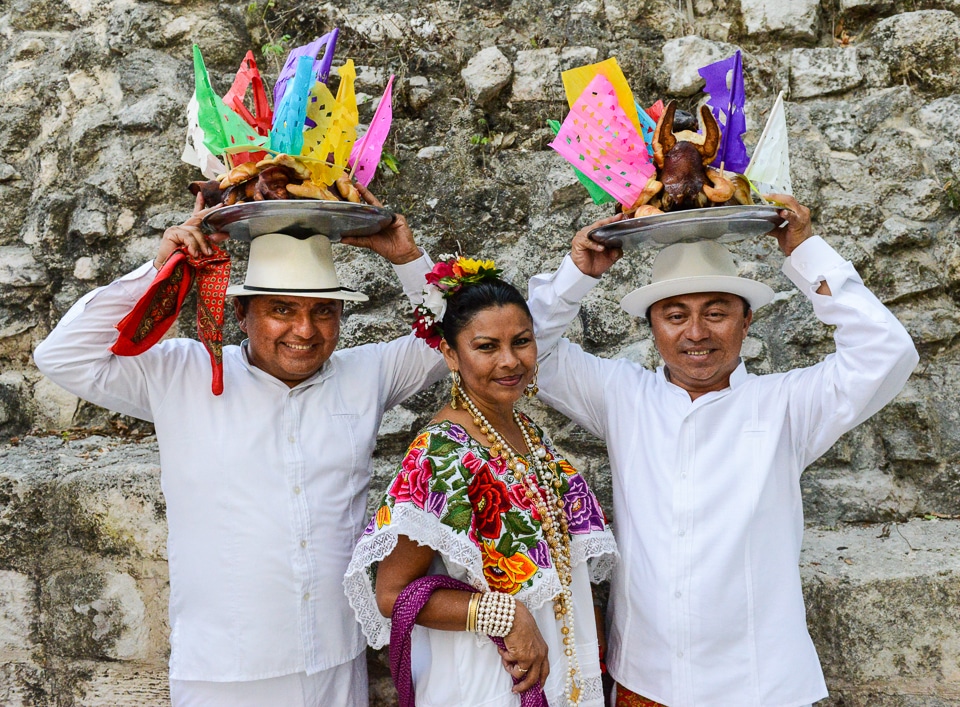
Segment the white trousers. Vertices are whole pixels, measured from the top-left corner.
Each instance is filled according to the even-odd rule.
[[[366,654],[362,654],[352,661],[312,675],[299,673],[268,679],[234,682],[186,681],[170,679],[171,700],[173,707],[368,707],[368,688]]]

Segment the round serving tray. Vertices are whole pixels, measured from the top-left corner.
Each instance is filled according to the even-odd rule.
[[[247,241],[268,233],[281,233],[303,239],[319,234],[327,236],[331,241],[339,241],[342,236],[365,236],[375,234],[391,223],[395,216],[393,212],[385,208],[349,202],[312,200],[271,200],[240,203],[220,208],[206,215],[200,224],[205,233],[226,232],[232,239]]]
[[[588,234],[591,239],[602,244],[617,247],[626,247],[646,245],[665,246],[680,242],[689,242],[703,240],[717,240],[721,242],[729,242],[764,234],[786,222],[779,214],[783,207],[768,205],[739,205],[686,210],[624,220],[594,229]]]

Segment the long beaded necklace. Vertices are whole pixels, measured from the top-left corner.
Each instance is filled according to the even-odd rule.
[[[554,617],[561,625],[562,640],[568,667],[564,683],[564,691],[569,703],[575,705],[579,703],[581,688],[580,668],[576,650],[571,582],[570,539],[564,504],[560,494],[562,483],[558,471],[544,462],[548,452],[536,432],[514,409],[513,418],[521,432],[529,453],[530,464],[508,444],[504,437],[493,427],[465,391],[458,387],[456,394],[471,415],[473,423],[491,444],[490,453],[492,457],[504,456],[509,473],[507,480],[512,481],[511,476],[524,483],[526,497],[534,504],[541,519],[541,524],[561,585],[561,590],[553,601]],[[540,481],[544,490],[541,494]],[[531,466],[533,473],[527,473]]]

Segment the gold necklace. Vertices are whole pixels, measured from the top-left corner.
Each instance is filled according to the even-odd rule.
[[[534,429],[513,409],[513,418],[521,432],[530,457],[530,464],[510,446],[500,432],[493,427],[465,391],[457,391],[466,409],[471,415],[473,423],[491,444],[490,453],[492,457],[505,456],[508,470],[507,481],[512,483],[515,477],[524,483],[526,498],[532,502],[541,518],[541,524],[562,588],[553,601],[554,617],[561,625],[561,635],[568,667],[564,682],[564,691],[570,704],[578,705],[581,691],[580,667],[576,650],[572,593],[570,587],[572,582],[569,529],[560,490],[562,483],[557,468],[546,463],[547,450]]]

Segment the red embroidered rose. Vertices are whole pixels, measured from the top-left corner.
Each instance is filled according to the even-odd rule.
[[[411,449],[401,464],[402,469],[389,490],[390,495],[394,496],[397,502],[413,502],[418,508],[423,508],[429,495],[429,485],[432,474],[432,467],[424,449]]]
[[[502,528],[501,514],[510,509],[511,505],[507,488],[504,483],[494,477],[486,463],[474,456],[472,452],[468,452],[463,458],[463,464],[475,473],[468,487],[468,493],[473,509],[473,524],[478,536],[494,539],[499,538]]]

